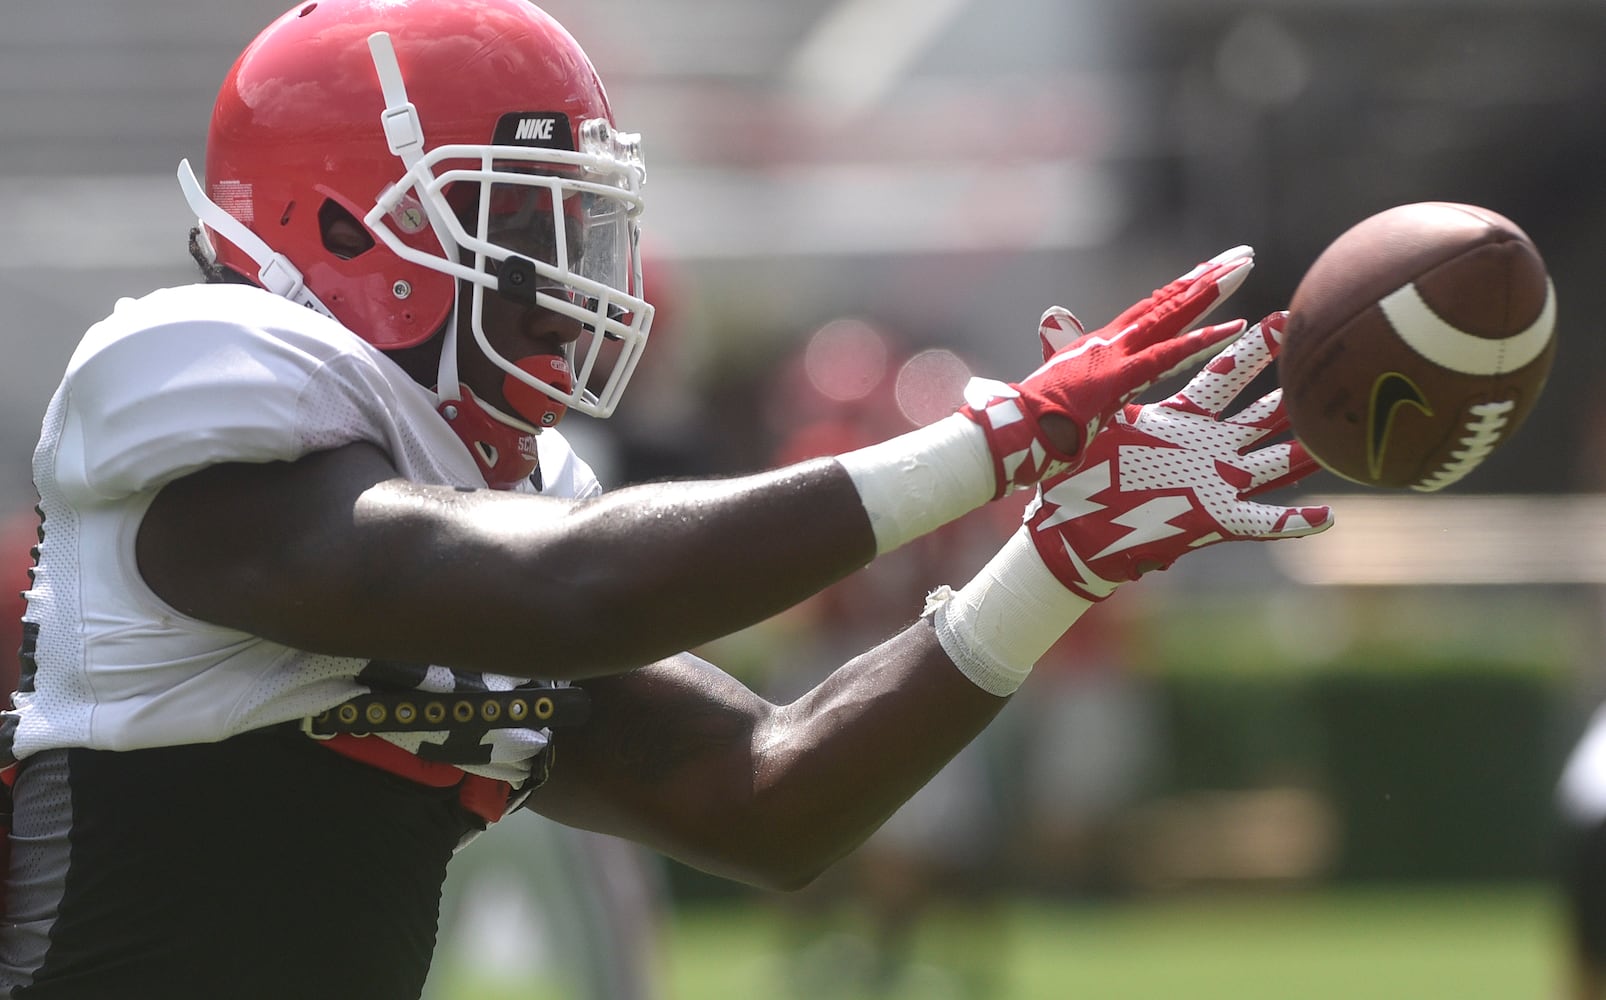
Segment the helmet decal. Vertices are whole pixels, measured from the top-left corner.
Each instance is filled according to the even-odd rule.
[[[515,111],[504,114],[498,122],[493,137],[493,145],[504,146],[527,146],[543,148],[572,150],[576,148],[567,116],[560,112],[548,111]]]

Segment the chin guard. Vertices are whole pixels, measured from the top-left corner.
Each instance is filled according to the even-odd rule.
[[[460,386],[461,399],[443,401],[437,409],[468,448],[488,485],[495,489],[510,489],[536,472],[538,465],[537,436],[539,430],[556,425],[567,410],[566,404],[510,374],[504,377],[503,394],[516,416],[509,416],[480,400],[467,385]],[[573,375],[566,359],[559,355],[531,355],[516,362],[519,371],[564,393],[572,391]]]
[[[503,395],[516,415],[539,430],[555,426],[567,410],[566,404],[510,373],[503,378]],[[520,371],[564,394],[573,392],[573,374],[566,358],[559,355],[533,355],[521,359],[514,364]]]
[[[463,386],[461,399],[442,401],[437,409],[458,437],[464,442],[489,486],[494,489],[507,490],[528,479],[538,468],[537,436],[530,429],[506,423],[478,399],[467,386]]]

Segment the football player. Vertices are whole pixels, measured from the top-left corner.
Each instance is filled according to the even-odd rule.
[[[1039,656],[1093,601],[1202,544],[1309,534],[1331,523],[1326,508],[1287,509],[1250,499],[1312,470],[1298,445],[1271,442],[1287,425],[1275,393],[1224,418],[1221,411],[1276,354],[1281,322],[1195,324],[1248,275],[1252,254],[1240,247],[1196,267],[1089,335],[1061,308],[1044,314],[1044,366],[1016,383],[975,381],[960,413],[873,447],[744,478],[638,486],[605,494],[555,428],[567,411],[609,416],[642,356],[653,320],[638,254],[645,174],[638,137],[619,130],[592,64],[562,27],[523,0],[305,0],[262,32],[232,66],[214,108],[202,185],[185,163],[179,181],[200,222],[191,243],[211,281],[122,301],[83,337],[47,410],[33,468],[43,521],[26,616],[24,677],[2,734],[16,762],[0,975],[14,997],[416,997],[430,961],[443,870],[454,849],[513,808],[632,839],[709,871],[766,887],[799,887],[852,848],[993,718]],[[770,616],[910,539],[1020,487],[1040,489],[1026,522],[970,584],[936,588],[913,623],[788,705],[770,704],[686,650]],[[1147,406],[1131,403],[1146,386],[1222,351],[1177,397]]]

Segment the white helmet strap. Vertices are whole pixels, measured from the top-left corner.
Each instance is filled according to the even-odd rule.
[[[256,234],[206,196],[187,159],[182,159],[178,168],[177,177],[184,197],[200,223],[210,228],[235,245],[258,265],[259,270],[254,279],[267,290],[332,318],[333,314],[305,285],[301,271],[285,256],[275,251]]]
[[[410,173],[424,154],[424,137],[417,109],[408,99],[403,77],[388,33],[380,31],[369,35],[368,44],[386,106],[381,115],[381,122],[390,151],[400,159]],[[460,298],[454,281],[453,309],[447,321],[437,373],[436,392],[442,400],[459,400],[461,395],[457,366],[457,332]],[[421,199],[421,204],[444,254],[450,259],[455,257],[455,241],[450,236],[450,231],[428,199]]]

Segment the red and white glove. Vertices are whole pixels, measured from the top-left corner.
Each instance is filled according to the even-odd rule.
[[[1272,507],[1249,498],[1294,483],[1317,466],[1297,441],[1265,442],[1289,429],[1279,388],[1227,418],[1221,413],[1273,360],[1281,343],[1286,312],[1267,317],[1208,363],[1178,394],[1160,403],[1128,406],[1086,446],[1079,469],[1056,473],[1042,482],[1020,528],[970,582],[957,591],[942,586],[929,594],[924,615],[931,615],[939,642],[961,672],[986,691],[1004,697],[1016,691],[1038,659],[1080,615],[1123,583],[1168,565],[1191,550],[1226,540],[1285,538],[1316,533],[1333,524],[1329,507]]]
[[[1085,464],[1084,446],[1127,403],[1159,380],[1193,365],[1245,330],[1240,319],[1191,331],[1190,327],[1240,286],[1253,266],[1253,250],[1241,245],[1204,262],[1130,307],[1103,328],[1087,334],[1075,316],[1059,306],[1048,309],[1040,320],[1039,333],[1046,363],[1017,384],[973,378],[965,390],[966,405],[958,411],[980,426],[985,433],[996,476],[996,497],[1036,483],[1063,470]],[[1058,446],[1042,426],[1042,418],[1053,413],[1068,419],[1076,440]]]
[[[1275,357],[1281,345],[1287,313],[1276,313],[1263,320],[1206,365],[1179,393],[1160,403],[1127,406],[1087,447],[1078,469],[1046,478],[1025,514],[1025,525],[1044,564],[1065,587],[1089,601],[1100,601],[1120,585],[1152,570],[1166,568],[1185,552],[1224,541],[1277,539],[1312,534],[1332,525],[1329,507],[1285,507],[1253,502],[1254,496],[1295,482],[1318,467],[1297,440],[1259,445],[1289,428],[1280,387],[1227,418],[1221,413]]]

